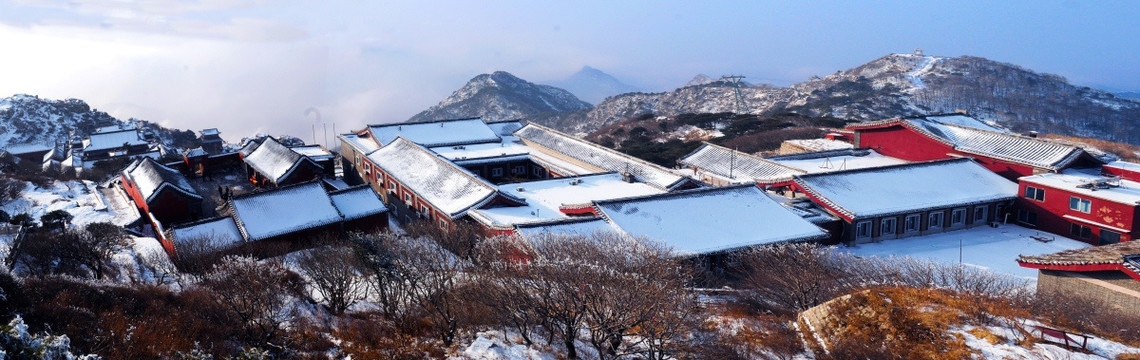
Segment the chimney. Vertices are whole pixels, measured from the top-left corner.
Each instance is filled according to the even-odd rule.
[[[1036,131],[1030,131],[1025,135],[1031,138],[1037,138],[1038,136],[1038,132]]]

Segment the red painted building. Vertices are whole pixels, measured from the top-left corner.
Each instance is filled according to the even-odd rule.
[[[1024,176],[1057,171],[1073,167],[1086,167],[1099,166],[1105,162],[1099,153],[1093,154],[1078,146],[1033,137],[1014,134],[964,115],[952,114],[910,118],[897,118],[849,125],[848,129],[854,131],[854,143],[856,147],[871,148],[884,155],[911,161],[923,161],[963,157],[971,158],[988,169],[1011,180]]]
[[[202,199],[190,185],[186,178],[179,172],[163,165],[150,158],[144,157],[132,163],[120,175],[121,185],[126,193],[136,205],[142,214],[150,213],[159,221],[165,224],[171,224],[196,220],[203,214]]]
[[[1128,241],[1140,237],[1135,228],[1140,218],[1140,183],[1129,179],[1136,179],[1133,168],[1140,165],[1116,162],[1102,168],[1080,169],[1071,169],[1060,172],[1020,178],[1017,221],[1027,226],[1087,242],[1094,245],[1104,245]]]

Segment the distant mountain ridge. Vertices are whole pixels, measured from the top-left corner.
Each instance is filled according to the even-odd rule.
[[[484,74],[476,76],[458,90],[438,104],[411,117],[407,122],[422,122],[447,119],[482,117],[486,120],[500,120],[515,119],[543,114],[589,109],[593,106],[581,100],[566,90],[547,85],[539,85],[521,79],[505,71],[497,71],[491,74]]]
[[[531,120],[573,133],[588,133],[622,120],[647,114],[667,115],[733,112],[742,107],[750,114],[772,114],[794,112],[809,116],[831,116],[854,120],[872,120],[901,116],[952,112],[964,110],[981,119],[995,122],[1017,131],[1032,130],[1140,144],[1140,101],[1118,97],[1106,91],[1073,85],[1058,75],[1037,73],[1018,66],[973,56],[943,57],[908,54],[891,54],[851,69],[785,87],[766,85],[745,85],[740,88],[744,103],[738,104],[733,86],[720,80],[658,93],[630,93],[614,96],[598,104],[592,110],[531,117]]]
[[[614,77],[600,70],[585,65],[582,69],[566,79],[557,81],[550,82],[550,85],[567,90],[575,95],[582,100],[592,104],[596,104],[608,97],[624,93],[635,92],[640,91],[640,89],[631,85],[626,84]]]

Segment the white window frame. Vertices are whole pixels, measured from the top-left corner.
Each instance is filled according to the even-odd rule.
[[[1026,186],[1024,196],[1025,198],[1030,199],[1037,201],[1042,202],[1044,201],[1045,193],[1045,189],[1032,186]]]
[[[440,218],[439,221],[439,225],[440,229],[444,230],[448,230],[448,223],[442,218]]]
[[[938,212],[931,212],[928,216],[928,229],[936,229],[944,227],[945,213],[939,210]],[[934,220],[937,219],[937,221]]]
[[[492,168],[491,171],[492,177],[502,177],[503,175],[503,169],[498,167],[494,168]]]
[[[403,197],[404,199],[405,204],[413,204],[413,196],[410,192],[406,192]]]
[[[870,220],[860,221],[855,224],[855,235],[856,239],[869,239],[873,236],[872,224]]]
[[[897,218],[893,217],[885,218],[880,220],[880,236],[895,235],[897,234]]]
[[[951,227],[965,225],[966,221],[966,208],[956,208],[951,210],[951,219],[950,223]]]
[[[526,169],[525,165],[519,165],[514,167],[512,173],[518,175],[525,175],[526,173]]]
[[[1091,213],[1091,200],[1078,197],[1074,196],[1070,196],[1069,205],[1069,209],[1072,210],[1084,213]]]
[[[909,214],[904,217],[904,226],[903,233],[909,233],[918,232],[921,228],[921,214]]]
[[[388,190],[393,193],[396,193],[398,190],[398,186],[396,182],[392,181],[388,181]]]
[[[974,208],[973,218],[975,223],[985,223],[988,217],[988,208],[985,206],[978,206]]]

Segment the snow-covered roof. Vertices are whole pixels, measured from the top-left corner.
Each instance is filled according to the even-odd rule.
[[[560,209],[579,209],[592,207],[594,201],[665,193],[661,189],[642,183],[630,183],[623,181],[620,175],[615,173],[600,174],[574,177],[560,178],[519,183],[506,184],[498,186],[499,192],[515,198],[522,199],[527,203],[523,206],[513,207],[497,207],[472,211],[473,218],[494,226],[506,226],[568,217]]]
[[[827,237],[827,233],[774,201],[754,185],[744,185],[688,190],[665,194],[597,202],[596,207],[615,228],[634,236],[644,236],[661,241],[682,253],[693,254],[707,254],[752,246],[782,242],[815,240]]]
[[[1110,167],[1125,170],[1136,172],[1140,172],[1140,164],[1136,163],[1129,162],[1117,160],[1104,165],[1106,167]]]
[[[971,160],[962,158],[871,168],[797,176],[795,182],[812,197],[848,221],[857,218],[882,216],[958,206],[994,201],[1014,199],[1017,195],[1017,184],[997,175]]]
[[[462,216],[466,211],[491,199],[496,195],[497,189],[491,184],[423,147],[403,138],[398,138],[367,157],[385,173],[394,178],[402,185],[412,190],[415,194],[452,218]]]
[[[600,232],[616,232],[617,230],[611,226],[609,222],[597,217],[588,217],[584,218],[569,218],[552,221],[521,224],[516,227],[515,233],[527,237],[538,237],[551,234],[588,236]]]
[[[502,142],[445,146],[429,148],[434,152],[448,159],[456,162],[469,160],[473,161],[483,159],[495,159],[529,154],[531,149],[520,142],[508,142],[504,141]]]
[[[871,149],[846,149],[844,150],[836,150],[793,154],[768,157],[767,160],[808,173],[820,173],[903,164],[908,161],[883,155]]]
[[[242,159],[259,173],[275,183],[286,177],[302,163],[312,161],[289,148],[281,144],[271,137],[265,139],[261,144],[247,156]],[[313,166],[318,166],[314,162]]]
[[[1037,184],[1052,188],[1062,189],[1068,192],[1079,194],[1083,196],[1134,206],[1140,203],[1140,183],[1111,176],[1103,176],[1099,169],[1067,169],[1059,173],[1046,173],[1019,178],[1019,181],[1031,184]]]
[[[533,124],[529,124],[514,133],[529,144],[543,147],[605,170],[616,172],[629,172],[638,180],[663,189],[672,190],[688,182],[686,178],[658,165],[564,134],[551,129]]]
[[[177,250],[178,244],[196,241],[205,241],[207,245],[218,250],[230,247],[241,243],[244,241],[240,231],[232,218],[227,216],[203,220],[187,224],[177,225],[171,230],[173,234],[173,240]]]
[[[214,128],[209,128],[201,131],[202,136],[216,136],[220,135],[220,133],[218,129]]]
[[[238,151],[241,157],[247,157],[261,145],[261,141],[257,139],[252,139],[242,146]]]
[[[388,210],[376,192],[371,189],[368,185],[360,185],[350,188],[329,192],[328,194],[334,205],[344,217],[345,220],[353,220],[386,212]]]
[[[248,241],[255,241],[331,224],[342,220],[343,216],[336,208],[320,182],[312,181],[273,190],[236,196],[231,200],[233,216]]]
[[[431,147],[492,142],[499,142],[500,138],[493,129],[480,118],[446,120],[421,123],[402,123],[378,125],[369,125],[369,130],[380,145],[385,145],[394,141],[397,137],[401,137],[426,147]]]
[[[755,182],[768,183],[784,181],[790,181],[793,175],[806,173],[800,170],[792,168],[755,156],[705,142],[701,147],[677,161],[678,163],[696,168],[734,183],[750,183]]]
[[[86,139],[83,142],[85,152],[95,152],[121,148],[125,145],[132,146],[145,145],[148,143],[141,138],[136,130],[132,129],[120,130],[109,132],[103,132],[92,134]]]
[[[302,146],[291,147],[290,149],[299,154],[315,161],[321,161],[330,160],[334,158],[333,154],[325,149],[320,145],[304,145]]]
[[[381,146],[370,137],[364,137],[358,134],[343,134],[338,136],[340,137],[342,144],[347,144],[354,148],[358,152],[365,155],[369,154],[379,149]]]
[[[129,181],[133,182],[147,203],[153,200],[153,196],[160,192],[161,188],[168,187],[193,198],[201,198],[190,184],[186,177],[176,170],[167,167],[148,157],[136,160],[123,171]]]
[[[785,142],[810,151],[817,151],[836,150],[849,149],[854,148],[852,144],[844,141],[827,139],[793,139],[791,140],[785,140]]]
[[[1007,129],[997,126],[994,124],[977,119],[967,115],[959,114],[945,114],[941,115],[929,115],[922,118],[944,124],[972,128],[982,130],[1005,133],[1011,133]]]
[[[6,146],[5,149],[9,154],[18,155],[27,154],[45,151],[49,151],[55,147],[55,145],[50,143],[40,144],[18,144]]]
[[[1059,142],[997,131],[984,130],[979,128],[941,122],[924,118],[894,118],[885,120],[849,125],[850,129],[863,129],[899,125],[904,126],[964,153],[974,154],[1049,170],[1057,170],[1067,166],[1088,152],[1080,147]],[[1088,154],[1094,158],[1098,157]]]
[[[523,126],[522,122],[518,120],[502,120],[500,121],[495,121],[487,122],[487,126],[491,128],[497,134],[501,137],[505,137],[512,136],[512,134]]]

